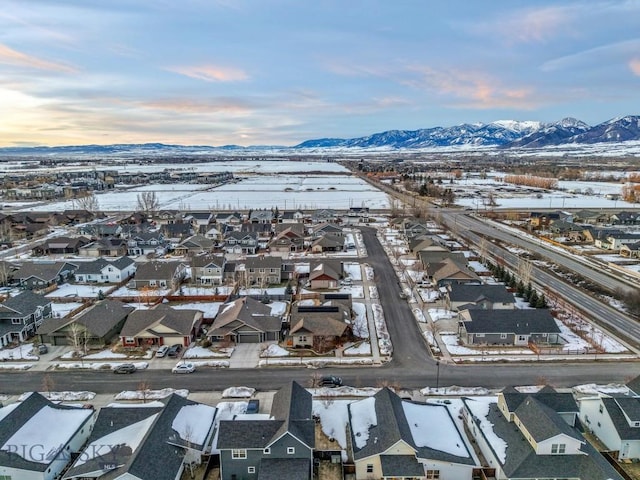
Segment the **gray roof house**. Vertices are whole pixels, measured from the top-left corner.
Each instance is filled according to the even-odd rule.
[[[40,339],[40,343],[49,343],[53,345],[69,345],[74,343],[74,335],[88,345],[104,346],[111,343],[118,336],[127,316],[136,308],[123,304],[122,302],[107,299],[99,302],[73,317],[49,318],[42,323],[36,332]]]
[[[287,479],[308,480],[313,476],[312,456],[315,445],[315,423],[312,417],[312,395],[295,381],[279,390],[274,396],[269,420],[220,420],[217,447],[220,451],[220,479],[225,480],[246,479],[244,480],[283,480]]]
[[[187,266],[183,262],[177,261],[150,261],[138,265],[135,276],[132,281],[134,288],[138,289],[146,287],[149,288],[177,288],[186,276]]]
[[[21,402],[0,408],[0,474],[3,479],[55,480],[67,466],[72,455],[78,453],[90,434],[95,418],[94,409],[53,403],[38,393],[33,392]]]
[[[189,346],[199,331],[203,315],[203,311],[188,309],[180,310],[172,308],[164,304],[160,304],[154,308],[147,310],[135,310],[129,314],[120,332],[121,341],[123,346],[130,347],[180,344],[184,346]]]
[[[282,282],[282,257],[276,256],[270,256],[261,255],[257,256],[247,256],[244,262],[245,267],[246,281],[246,285],[253,285],[266,286],[274,284],[278,284]]]
[[[194,256],[190,259],[191,275],[191,281],[198,285],[220,285],[224,283],[224,271],[226,260],[223,255],[203,254]]]
[[[499,394],[497,402],[486,399],[463,399],[462,417],[468,429],[472,434],[486,461],[484,468],[486,475],[507,480],[519,480],[535,478],[567,478],[585,480],[618,480],[622,478],[592,445],[584,439],[572,421],[576,415],[564,416],[558,410],[566,410],[567,401],[558,396],[553,400],[553,391],[547,388],[542,394],[548,396],[546,400],[536,394],[529,394],[510,391],[511,402],[506,403],[504,394]]]
[[[456,479],[471,478],[472,470],[479,465],[463,433],[459,430],[446,405],[424,404],[403,400],[386,386],[372,397],[351,403],[348,407],[352,449],[356,472],[356,479],[385,478],[407,478]]]
[[[587,396],[579,400],[580,410],[580,418],[585,427],[598,437],[603,444],[610,450],[616,452],[618,460],[640,460],[640,397],[609,397],[600,395],[598,396]]]
[[[52,262],[31,262],[23,263],[17,271],[13,272],[12,276],[13,282],[17,282],[21,287],[37,291],[46,289],[49,287],[63,283],[71,277],[77,268],[77,265],[67,262]]]
[[[548,309],[487,310],[477,309],[468,309],[459,313],[458,333],[462,342],[466,344],[489,345],[517,345],[525,346],[530,343],[543,344],[561,344],[560,330],[553,317]]]
[[[280,333],[282,326],[282,319],[271,314],[271,307],[249,297],[240,297],[221,306],[207,334],[208,338],[213,342],[224,340],[229,340],[239,343],[260,343],[266,341],[276,341],[280,339]]]
[[[114,260],[110,260],[102,258],[87,262],[78,262],[78,267],[74,273],[75,281],[79,283],[121,283],[134,275],[136,270],[136,263],[130,257],[124,256]]]
[[[35,333],[37,329],[45,319],[50,317],[52,312],[52,302],[44,296],[28,291],[22,291],[19,294],[9,298],[0,304],[0,347],[4,347],[13,342],[22,342]]]
[[[447,309],[452,310],[459,310],[463,305],[467,308],[476,308],[489,310],[494,309],[515,309],[515,299],[512,293],[503,285],[471,284],[461,284],[453,283],[446,287],[445,299]]]
[[[287,338],[287,345],[294,347],[310,347],[319,352],[327,351],[335,347],[337,343],[349,340],[352,334],[352,300],[350,294],[324,294],[314,305],[295,303],[290,316],[290,329]]]
[[[128,479],[155,480],[174,480],[180,478],[186,464],[200,464],[204,455],[210,452],[214,434],[214,420],[217,412],[216,408],[189,400],[175,393],[161,401],[150,404],[134,406],[103,407],[100,411],[86,446],[64,476],[64,480],[85,480],[89,479],[104,480]]]
[[[255,254],[258,248],[258,234],[255,232],[243,232],[233,231],[226,234],[224,240],[224,249],[226,253],[243,254]]]
[[[105,237],[83,246],[79,248],[79,253],[81,256],[100,257],[104,256],[111,257],[119,257],[127,255],[127,241],[121,238],[109,237]]]

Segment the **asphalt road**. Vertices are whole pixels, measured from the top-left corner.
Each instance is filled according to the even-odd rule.
[[[605,304],[587,292],[577,288],[556,276],[534,267],[532,271],[532,280],[545,288],[548,293],[565,302],[574,305],[577,309],[588,313],[590,317],[613,331],[619,336],[636,346],[640,344],[640,325],[637,321],[625,314]],[[442,217],[447,219],[447,224],[455,223],[459,231],[466,237],[475,243],[479,243],[481,238],[477,233],[525,248],[529,251],[536,253],[597,283],[617,288],[610,276],[603,274],[592,268],[559,253],[548,250],[535,243],[488,225],[472,217],[464,215],[443,213]],[[518,257],[504,249],[490,243],[488,247],[489,251],[494,257],[501,258],[510,266],[517,271]],[[451,216],[455,216],[455,220],[451,220]]]
[[[130,375],[116,375],[106,371],[0,372],[0,393],[17,394],[27,391],[43,391],[46,384],[50,390],[86,390],[98,393],[115,393],[125,390],[138,390],[143,382],[147,388],[185,388],[191,391],[217,391],[232,386],[246,385],[261,390],[274,390],[293,380],[310,386],[313,376],[332,374],[341,376],[345,384],[358,387],[392,385],[413,390],[430,386],[480,386],[496,388],[512,385],[525,385],[546,383],[560,387],[564,387],[587,383],[600,383],[623,382],[640,374],[640,365],[635,362],[615,362],[599,360],[581,363],[478,364],[466,365],[437,364],[430,356],[407,302],[400,299],[400,288],[391,264],[375,235],[375,229],[362,228],[363,237],[369,256],[365,261],[374,268],[376,283],[394,348],[393,361],[379,367],[338,367],[315,370],[298,367],[269,367],[257,369],[200,369],[192,374],[178,375],[165,370],[143,370]]]

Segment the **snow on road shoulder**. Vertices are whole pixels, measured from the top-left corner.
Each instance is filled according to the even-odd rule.
[[[159,390],[149,390],[127,391],[122,391],[113,398],[117,401],[128,400],[157,400],[165,398],[175,393],[176,394],[186,398],[190,392],[185,389],[180,389],[166,388]]]
[[[238,387],[232,387],[225,389],[222,393],[222,398],[249,398],[255,394],[255,388],[248,387],[244,386]]]

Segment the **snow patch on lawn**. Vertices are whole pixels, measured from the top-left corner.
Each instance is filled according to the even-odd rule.
[[[290,352],[276,344],[271,344],[261,353],[260,357],[285,357],[290,355]]]
[[[216,408],[208,405],[200,404],[183,406],[178,412],[172,423],[173,430],[177,431],[181,439],[197,445],[203,445],[211,429],[216,413]]]
[[[116,401],[127,400],[157,400],[165,398],[175,393],[176,394],[186,398],[190,392],[185,389],[180,389],[166,388],[161,390],[129,391],[122,391],[114,397]]]
[[[250,387],[243,386],[239,387],[232,387],[225,389],[222,393],[222,398],[248,398],[252,397],[255,393],[255,389]]]
[[[348,420],[348,405],[354,401],[346,400],[332,400],[313,400],[313,415],[320,418],[321,426],[323,432],[327,437],[335,439],[342,449],[347,449],[347,436],[346,436]]]

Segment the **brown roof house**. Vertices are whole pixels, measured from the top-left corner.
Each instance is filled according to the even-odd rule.
[[[49,343],[53,345],[72,345],[76,347],[102,346],[110,344],[118,336],[127,317],[135,308],[118,301],[110,300],[103,300],[73,317],[55,318],[50,318],[44,321],[37,331],[41,343]]]
[[[249,297],[241,297],[221,306],[207,335],[212,342],[227,341],[238,343],[259,343],[267,341],[279,341],[282,327],[282,318],[272,315],[271,307]]]
[[[351,296],[347,294],[325,294],[311,304],[307,299],[297,303],[293,306],[290,318],[290,330],[286,339],[287,346],[307,348],[312,348],[316,351],[323,352],[333,349],[339,344],[350,339],[352,332],[352,319]]]
[[[148,288],[167,288],[174,289],[178,287],[186,277],[188,267],[185,263],[178,261],[151,261],[139,264],[132,282],[135,289]]]
[[[128,347],[169,345],[176,344],[187,346],[195,339],[200,327],[203,315],[202,311],[189,309],[177,310],[161,303],[153,309],[145,310],[136,310],[129,315],[120,333],[120,338],[123,346]]]
[[[334,289],[339,288],[339,282],[342,276],[342,264],[335,262],[325,262],[327,261],[315,264],[311,262],[309,276],[309,288],[314,289]]]

